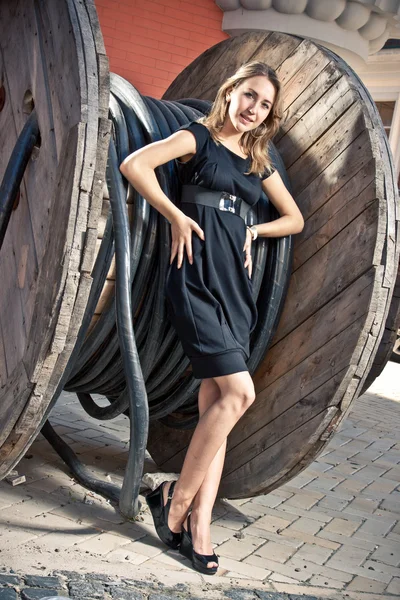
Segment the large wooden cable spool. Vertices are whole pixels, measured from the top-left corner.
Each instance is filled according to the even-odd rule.
[[[0,78],[4,100],[0,116],[0,180],[3,175],[16,140],[33,108],[37,114],[41,141],[28,164],[20,191],[19,200],[10,220],[0,256],[2,287],[0,298],[1,339],[0,344],[0,479],[15,465],[37,435],[76,342],[89,292],[101,204],[110,128],[108,119],[109,85],[108,63],[93,3],[48,0],[38,3],[21,1],[0,3]]]
[[[339,57],[307,40],[276,33],[247,33],[218,44],[199,57],[178,76],[163,97],[169,100],[188,97],[212,100],[220,84],[243,63],[250,60],[264,61],[276,69],[283,85],[285,116],[281,129],[274,140],[291,181],[294,196],[305,219],[304,231],[295,238],[294,266],[284,310],[271,347],[255,374],[257,400],[231,432],[220,494],[232,498],[256,495],[276,488],[304,469],[321,451],[347,413],[352,402],[359,394],[369,373],[383,333],[395,283],[399,254],[395,180],[384,131],[375,106],[360,80]],[[157,421],[150,426],[149,450],[158,465],[168,471],[180,471],[191,433],[175,430]]]
[[[282,484],[308,465],[324,446],[360,392],[373,363],[385,325],[393,291],[398,259],[394,179],[383,128],[369,95],[352,71],[335,55],[304,39],[273,33],[248,33],[212,47],[184,70],[164,95],[167,100],[192,97],[212,101],[221,82],[246,60],[261,59],[276,68],[284,86],[285,119],[275,141],[292,183],[293,193],[307,221],[303,232],[295,238],[294,268],[285,308],[272,345],[255,374],[257,400],[230,435],[228,455],[220,493],[231,498],[260,494]],[[18,205],[10,222],[0,260],[5,294],[1,295],[0,394],[0,479],[19,460],[37,434],[51,408],[53,395],[68,377],[66,367],[76,345],[89,295],[93,263],[109,206],[103,190],[110,126],[107,118],[109,89],[107,60],[92,2],[58,2],[20,2],[0,5],[1,79],[6,100],[0,114],[0,136],[5,150],[0,159],[0,177],[33,103],[37,112],[42,142],[26,171]],[[179,471],[191,433],[154,421],[150,429],[149,450],[161,468]],[[110,301],[115,275],[111,266],[97,312]]]

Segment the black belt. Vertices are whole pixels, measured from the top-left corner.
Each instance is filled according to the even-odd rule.
[[[251,207],[246,201],[234,195],[224,192],[216,191],[196,185],[182,185],[182,191],[181,202],[194,203],[216,208],[222,211],[234,213],[244,219],[246,218],[247,213]]]

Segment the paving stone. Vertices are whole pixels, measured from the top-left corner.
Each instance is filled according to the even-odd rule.
[[[298,539],[299,541],[306,542],[311,544],[315,544],[322,547],[336,549],[341,546],[334,539],[329,537],[335,535],[328,532],[324,537],[323,531],[318,533],[317,536],[310,535],[306,533],[292,529],[291,531],[285,530],[282,531],[278,539],[284,538],[288,536],[292,539]]]
[[[310,580],[310,585],[312,585],[322,587],[338,589],[344,589],[344,588],[346,584],[342,582],[331,579],[322,575],[314,575]]]
[[[21,590],[21,596],[22,600],[42,600],[48,598],[54,597],[58,595],[59,590],[55,589],[47,588],[46,589],[42,588],[28,588],[28,587]]]
[[[315,497],[310,495],[305,494],[299,495],[301,494],[296,494],[292,496],[292,497],[285,501],[281,507],[284,510],[287,506],[291,506],[296,508],[300,508],[306,510],[308,510],[314,506],[318,501]]]
[[[268,531],[275,532],[278,530],[284,529],[292,523],[293,519],[288,514],[288,518],[286,519],[270,515],[266,515],[257,521],[257,527]]]
[[[287,513],[292,514],[298,516],[302,516],[319,522],[325,524],[331,521],[332,517],[325,511],[319,511],[316,509],[311,511],[300,508],[284,504],[280,507],[282,514]]]
[[[376,480],[387,472],[388,468],[380,468],[375,466],[369,465],[358,471],[351,477],[365,481],[369,483]],[[364,452],[363,455],[364,457]]]
[[[321,499],[318,503],[316,508],[328,508],[339,511],[343,509],[348,505],[350,501],[342,498],[334,497],[328,495]]]
[[[60,587],[60,581],[58,577],[48,576],[26,575],[24,579],[26,585],[31,587],[46,588],[52,588],[54,589]]]
[[[368,481],[358,480],[350,477],[339,484],[335,489],[335,491],[340,492],[345,491],[343,492],[348,492],[354,495],[358,494],[365,489],[368,485]]]
[[[140,592],[139,592],[133,588],[122,588],[118,586],[113,586],[109,588],[110,595],[117,600],[144,600],[145,596]]]
[[[258,596],[254,594],[251,590],[247,589],[233,589],[231,590],[224,590],[223,593],[229,600],[257,600]]]
[[[305,569],[304,570],[287,564],[282,564],[275,561],[259,557],[260,556],[252,555],[243,560],[242,564],[250,569],[253,568],[268,569],[269,573],[279,574],[301,582],[305,582],[309,580],[313,573]]]
[[[374,500],[367,498],[360,497],[355,498],[350,502],[346,508],[346,512],[352,512],[357,511],[356,515],[362,513],[370,514],[374,512],[378,508],[379,504],[378,500]]]
[[[301,559],[312,562],[317,564],[322,565],[331,557],[334,551],[330,549],[325,549],[314,545],[308,544],[304,544],[292,557],[296,559]]]
[[[251,536],[246,536],[242,539],[232,539],[218,546],[218,554],[222,556],[232,558],[236,560],[241,560],[247,556],[251,554],[260,546],[265,543],[265,540]]]
[[[223,563],[223,568],[240,574],[243,574],[253,579],[260,580],[264,580],[271,574],[271,570],[268,569],[263,562],[264,559],[260,559],[259,557],[256,565],[252,562],[247,562],[252,559],[257,558],[253,555],[241,562],[233,560],[235,559],[224,558]]]
[[[369,536],[385,536],[393,527],[396,521],[388,521],[384,519],[378,517],[376,518],[370,518],[365,521],[357,530],[354,535],[357,537],[362,538],[366,535],[368,537],[365,539],[369,539]]]
[[[285,564],[288,568],[295,569],[296,572],[307,572],[310,576],[319,575],[344,583],[348,583],[352,580],[353,576],[347,572],[334,568],[332,568],[326,565],[322,565],[310,562],[310,561],[299,558],[295,555]]]
[[[319,600],[316,596],[312,596],[308,595],[304,596],[305,595],[296,595],[290,594],[290,600]]]
[[[82,580],[83,581],[76,580],[78,581],[71,581],[68,585],[69,590],[71,598],[80,598],[81,596],[85,596],[90,597],[94,599],[100,599],[104,598],[104,586],[102,583],[93,581],[89,582]]]
[[[361,576],[356,576],[347,586],[346,590],[352,591],[356,591],[374,593],[383,593],[383,592],[387,584],[380,582],[374,581],[370,579],[365,578]]]
[[[400,578],[397,578],[397,577],[392,579],[392,580],[388,586],[385,591],[390,594],[395,594],[398,598],[400,595]]]
[[[335,518],[324,527],[324,531],[332,532],[347,536],[351,536],[360,526],[362,524],[358,521],[355,522],[344,518]]]
[[[161,594],[151,594],[148,600],[182,600],[182,596],[171,595]]]
[[[284,502],[285,498],[279,495],[271,493],[271,494],[266,495],[257,497],[251,501],[253,503],[274,508],[278,506]]]
[[[359,566],[363,564],[365,560],[369,557],[371,551],[353,547],[344,547],[344,546],[335,552],[334,558],[327,562],[327,566],[330,566],[332,560],[336,563],[342,561],[348,564]]]
[[[0,574],[0,586],[11,585],[18,585],[22,582],[20,577],[16,575],[6,574]]]
[[[303,488],[306,490],[317,490],[315,491],[325,492],[333,490],[339,484],[344,481],[344,477],[339,475],[321,474]]]
[[[165,551],[165,547],[159,539],[155,537],[151,536],[147,536],[139,540],[125,545],[120,549],[123,551],[133,552],[137,554],[143,555],[151,558],[158,555],[162,552]]]
[[[275,543],[270,541],[258,548],[254,551],[254,555],[281,563],[285,563],[296,551],[295,547]]]
[[[397,567],[400,566],[400,548],[395,545],[386,545],[386,544],[379,547],[370,557],[371,560],[381,561],[383,563]]]
[[[18,600],[17,594],[14,589],[8,588],[1,588],[0,586],[0,600]]]
[[[377,572],[386,573],[395,577],[400,577],[400,569],[390,565],[385,564],[378,561],[368,560],[362,565],[367,569],[372,570]]]
[[[116,549],[122,546],[129,544],[131,540],[119,536],[107,533],[103,533],[95,537],[92,537],[86,541],[79,543],[78,546],[82,551],[87,551],[103,555]]]
[[[280,583],[289,584],[295,584],[296,586],[300,585],[298,581],[292,578],[282,575],[279,573],[274,573],[268,577],[268,581],[276,582]]]
[[[310,535],[314,535],[321,530],[323,526],[321,523],[309,518],[304,517],[300,517],[300,518],[288,527],[287,530],[289,533],[294,530],[299,531],[306,533]]]
[[[231,535],[228,529],[217,525],[213,522],[211,525],[211,540],[213,544],[221,544],[226,541],[230,539],[230,535]]]
[[[261,600],[287,600],[287,596],[274,592],[265,592],[261,590],[256,590],[256,596]]]
[[[301,539],[296,539],[296,535],[288,537],[283,535],[285,530],[284,530],[279,534],[272,532],[259,528],[255,525],[250,525],[245,531],[246,535],[250,535],[277,543],[277,544],[281,544],[295,548],[298,548],[305,542]],[[299,538],[303,535],[299,532],[295,532]],[[339,548],[339,545],[334,546]],[[324,540],[321,541],[325,544]],[[331,542],[325,542],[328,544]]]

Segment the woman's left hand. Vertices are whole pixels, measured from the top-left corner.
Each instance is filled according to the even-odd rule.
[[[245,253],[245,260],[244,267],[248,269],[249,278],[251,278],[252,272],[252,257],[251,253],[252,235],[249,229],[246,229],[246,239],[245,244],[243,250]]]

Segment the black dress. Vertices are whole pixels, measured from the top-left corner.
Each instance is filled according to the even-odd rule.
[[[206,206],[192,203],[181,203],[180,208],[188,216],[198,223],[204,232],[205,240],[201,240],[195,232],[192,237],[193,251],[193,265],[189,263],[186,253],[182,265],[178,270],[176,258],[168,270],[166,284],[166,296],[169,315],[185,352],[191,361],[194,377],[200,379],[222,376],[247,370],[246,361],[249,356],[249,338],[257,319],[257,310],[252,295],[252,284],[244,265],[245,256],[243,250],[246,237],[246,226],[244,220],[236,214]],[[224,191],[244,199],[251,205],[255,205],[261,196],[261,180],[271,175],[273,170],[265,171],[262,177],[255,174],[245,175],[250,166],[250,160],[242,158],[221,144],[214,142],[207,128],[199,122],[193,122],[179,128],[190,130],[196,139],[196,153],[187,163],[177,162],[181,184],[197,185],[217,191]]]

